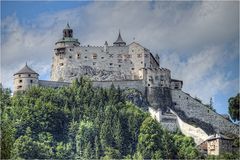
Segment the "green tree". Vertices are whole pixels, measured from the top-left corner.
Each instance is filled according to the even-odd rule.
[[[96,135],[96,130],[92,122],[88,121],[81,121],[80,123],[78,132],[76,138],[76,158],[82,158],[89,159],[93,158],[92,155],[94,155],[92,147],[94,144],[94,139]]]
[[[162,129],[160,125],[160,124],[150,117],[147,117],[143,122],[140,128],[140,133],[138,139],[138,146],[137,150],[141,153],[144,159],[151,159],[156,153],[157,152],[161,152],[158,154],[162,155],[161,154],[162,147],[161,142]],[[159,156],[158,158],[160,158]]]
[[[53,141],[51,134],[47,133],[40,133],[35,141],[33,137],[32,139],[32,133],[30,128],[28,127],[26,131],[26,134],[21,136],[18,138],[16,140],[13,146],[12,154],[12,158],[15,159],[23,158],[24,159],[49,159],[54,157],[53,154],[53,148],[51,144]]]
[[[177,149],[177,158],[184,159],[192,159],[197,157],[198,156],[198,152],[196,148],[195,144],[193,140],[193,138],[184,136],[184,135],[179,134],[175,134],[173,138],[174,138],[174,142]]]
[[[240,105],[240,93],[239,93],[234,97],[230,97],[228,101],[229,105],[228,107],[228,111],[233,121],[239,121],[240,119],[239,111]]]

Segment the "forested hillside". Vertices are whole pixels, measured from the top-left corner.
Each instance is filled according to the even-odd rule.
[[[12,97],[10,95],[10,91],[6,89],[1,90],[1,159],[17,158],[32,159],[107,159],[158,159],[162,158],[166,159],[195,158],[199,156],[192,138],[186,137],[178,133],[170,133],[162,128],[158,122],[152,119],[148,113],[140,109],[132,103],[127,101],[123,93],[120,89],[113,86],[109,89],[97,88],[93,88],[91,84],[92,83],[82,77],[79,81],[76,80],[70,87],[55,89],[34,87],[22,94],[17,94]]]

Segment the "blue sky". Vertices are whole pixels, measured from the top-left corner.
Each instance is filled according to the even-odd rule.
[[[110,44],[116,39],[118,30],[121,29],[122,35],[124,39],[127,43],[131,43],[134,39],[145,47],[149,49],[155,54],[160,54],[160,67],[171,68],[171,73],[173,78],[184,80],[184,91],[190,93],[193,97],[197,96],[205,103],[209,102],[210,97],[213,97],[214,102],[214,106],[219,113],[227,113],[227,101],[229,97],[236,95],[239,89],[239,2],[209,2],[205,1],[191,2],[179,2],[175,1],[169,2],[88,2],[72,1],[68,2],[60,1],[17,2],[11,1],[1,1],[1,81],[5,87],[12,87],[12,75],[27,61],[33,69],[39,73],[41,79],[49,79],[51,62],[51,58],[53,53],[54,43],[61,37],[62,31],[68,21],[74,30],[74,36],[79,39],[82,45],[103,45],[106,39]]]

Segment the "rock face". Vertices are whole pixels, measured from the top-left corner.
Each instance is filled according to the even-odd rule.
[[[110,71],[94,68],[90,66],[83,66],[79,65],[79,66],[70,67],[67,69],[63,71],[65,72],[64,74],[63,81],[71,82],[73,80],[77,77],[81,77],[84,76],[88,77],[93,81],[108,81],[113,80],[111,81],[118,80],[122,80],[126,79],[126,78],[125,74],[120,71]],[[59,71],[60,73],[60,70]]]
[[[123,93],[126,100],[131,102],[137,106],[141,109],[145,111],[147,111],[149,106],[149,103],[148,102],[141,92],[135,89],[125,89]]]

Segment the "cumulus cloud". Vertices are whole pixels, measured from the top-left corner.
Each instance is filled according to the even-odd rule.
[[[44,78],[48,78],[50,73],[51,58],[53,53],[54,44],[62,35],[62,30],[68,21],[74,30],[75,37],[78,38],[82,45],[103,45],[106,39],[110,44],[116,40],[118,29],[121,29],[123,39],[129,43],[134,39],[145,47],[149,49],[154,53],[160,54],[162,67],[171,68],[173,77],[184,81],[184,89],[193,95],[201,97],[206,101],[218,92],[227,88],[235,79],[227,79],[229,72],[223,68],[233,62],[238,56],[239,45],[237,41],[239,32],[239,15],[238,2],[172,2],[94,2],[86,5],[60,11],[43,13],[33,19],[30,19],[28,24],[22,24],[15,14],[11,15],[2,20],[1,28],[2,32],[1,55],[1,69],[2,67],[1,80],[6,87],[12,87],[12,74],[22,67],[26,61]]]

